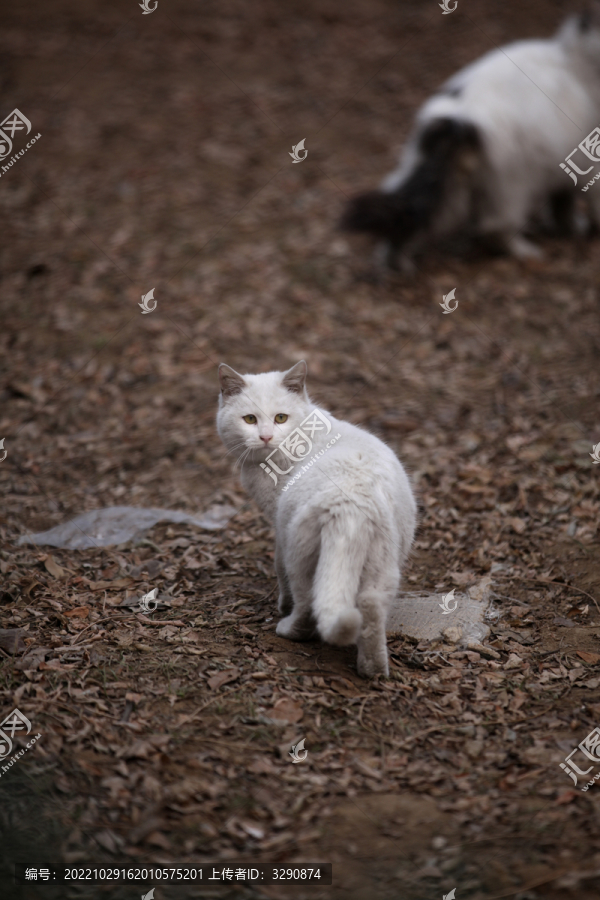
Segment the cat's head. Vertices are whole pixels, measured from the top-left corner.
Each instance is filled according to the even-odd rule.
[[[312,408],[306,390],[307,364],[303,359],[286,372],[241,375],[225,364],[219,365],[219,377],[221,389],[217,419],[217,429],[225,445],[240,459],[247,450],[252,457],[264,458],[282,442],[306,417]]]
[[[580,14],[570,17],[563,25],[563,39],[571,50],[575,51],[578,55],[582,55],[600,69],[600,0],[592,0]]]

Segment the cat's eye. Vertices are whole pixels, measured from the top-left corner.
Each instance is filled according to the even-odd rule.
[[[275,419],[275,423],[280,424],[282,424],[287,421],[287,420],[289,416],[286,414],[276,414]]]
[[[253,414],[249,414],[245,416],[244,415],[243,420],[248,424],[255,424],[257,423],[257,419],[255,415]]]

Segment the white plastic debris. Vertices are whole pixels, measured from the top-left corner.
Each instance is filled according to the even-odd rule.
[[[140,538],[146,531],[159,522],[166,522],[190,524],[205,530],[222,530],[236,512],[235,507],[224,504],[213,506],[203,514],[195,516],[179,511],[156,508],[143,508],[124,506],[119,506],[93,510],[82,514],[67,522],[41,533],[22,535],[18,541],[18,545],[35,544],[70,549],[84,549],[122,544],[133,539]]]
[[[398,595],[389,613],[386,630],[389,635],[400,633],[421,640],[437,640],[442,639],[467,647],[480,644],[489,634],[489,627],[483,623],[490,602],[491,580],[490,576],[486,576],[464,593],[453,592],[452,603],[444,603],[449,593],[402,592]],[[451,608],[452,612],[444,614],[444,608]]]

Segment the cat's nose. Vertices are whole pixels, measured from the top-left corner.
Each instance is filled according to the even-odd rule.
[[[273,435],[261,435],[261,440],[265,442],[265,445],[268,445],[269,441],[272,439]]]

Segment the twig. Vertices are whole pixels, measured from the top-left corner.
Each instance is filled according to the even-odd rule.
[[[167,625],[171,625],[177,627],[185,627],[191,623],[186,623],[178,619],[152,620],[149,619],[142,614],[138,614],[136,617],[139,622],[144,625],[158,627]]]
[[[549,875],[547,874],[540,880],[532,880],[523,885],[523,883],[519,889],[519,893],[523,893],[533,888],[548,884],[567,874],[572,870],[568,868],[564,868]],[[514,890],[512,889],[506,893],[492,895],[491,900],[502,900],[502,898],[510,898],[515,896]],[[511,851],[507,851],[506,856]]]
[[[362,719],[362,715],[366,704],[370,698],[372,696],[369,694],[367,695],[366,695],[361,705],[359,712],[358,718],[358,722],[361,727],[365,727],[363,724]]]
[[[254,601],[246,599],[242,599],[230,604],[226,604],[218,607],[214,612],[218,612],[221,610],[234,608],[240,606],[244,604],[253,603]]]
[[[541,584],[553,584],[565,587],[571,589],[580,593],[592,600],[600,614],[600,607],[594,597],[585,591],[569,584],[552,580],[524,577],[526,576],[519,575],[518,577],[524,580]],[[504,577],[514,578],[514,576],[505,575]]]
[[[395,740],[391,742],[394,747],[400,749],[410,742],[421,738],[434,731],[443,731],[452,727],[447,724],[444,725],[437,725],[431,726],[399,742]]]
[[[221,697],[240,689],[241,685],[237,685],[228,689],[227,689],[221,693],[217,694],[213,697],[206,703],[197,710],[185,722],[181,723],[185,725],[194,720],[199,714],[213,702]]]
[[[96,620],[89,625],[84,628],[79,634],[76,639],[73,643],[73,647],[76,644],[82,634],[94,625],[101,623],[99,622],[113,621],[117,619],[121,620],[135,618],[134,614],[129,614],[131,615],[119,616],[120,615],[107,617]]]
[[[258,599],[258,601],[250,599],[242,600],[236,600],[235,603],[226,603],[216,609],[217,613],[220,609],[231,609],[232,606],[240,606],[244,603],[259,603],[264,602],[269,599],[270,596],[276,592],[277,586],[276,584],[275,587],[270,590],[268,594],[266,594]],[[221,593],[225,593],[223,590]]]
[[[226,604],[218,607],[217,611],[223,609],[234,607],[246,603],[265,602],[275,591],[278,585],[275,585],[267,594],[262,597],[257,601],[250,599],[245,599],[240,601],[236,601],[231,604]]]
[[[228,589],[223,589],[207,595],[201,595],[200,600],[205,601],[205,600],[214,599],[226,593]]]

